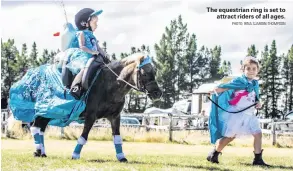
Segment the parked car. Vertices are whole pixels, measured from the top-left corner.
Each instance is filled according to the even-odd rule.
[[[290,112],[286,114],[285,119],[285,120],[289,121],[293,121],[293,110],[291,111]]]
[[[139,127],[140,125],[140,123],[138,119],[137,118],[127,117],[121,117],[120,124],[121,126],[134,127]]]

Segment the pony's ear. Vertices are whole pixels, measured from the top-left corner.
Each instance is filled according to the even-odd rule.
[[[145,57],[146,56],[141,55],[143,56],[139,56],[137,60],[136,61],[138,67],[143,61]]]

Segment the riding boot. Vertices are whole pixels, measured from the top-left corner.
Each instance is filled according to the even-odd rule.
[[[103,59],[101,55],[94,55],[93,57],[89,59],[85,67],[75,78],[72,84],[70,92],[73,97],[75,97],[75,99],[79,100],[82,96],[88,89],[90,85],[91,85],[96,72],[100,69],[103,63]]]
[[[270,166],[271,165],[266,164],[263,160],[262,158],[262,154],[263,150],[260,151],[262,152],[258,154],[254,153],[255,157],[253,161],[253,165]]]
[[[84,71],[85,70],[81,70],[76,76],[73,81],[72,84],[70,91],[70,93],[75,99],[79,100],[81,97],[84,91],[82,85],[81,86],[82,80],[82,78]]]
[[[218,158],[219,154],[223,154],[220,152],[216,151],[216,149],[213,149],[209,154],[207,158],[207,160],[213,163],[219,163]]]

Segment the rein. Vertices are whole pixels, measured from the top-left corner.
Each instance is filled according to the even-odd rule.
[[[208,96],[207,97],[208,99],[219,108],[226,112],[231,113],[239,113],[244,111],[256,105],[258,104],[256,103],[255,103],[245,108],[238,111],[228,111],[224,109],[218,104],[214,101]],[[221,95],[222,94],[218,95],[215,91],[215,93],[217,97]],[[204,93],[202,94],[211,95],[208,93]]]
[[[142,92],[147,93],[147,89],[146,91],[145,86],[145,84],[143,90],[142,88],[138,88],[137,86],[131,84],[125,80],[120,78],[119,77],[117,73],[114,73],[116,72],[112,70],[107,64],[103,62],[106,67],[117,77],[117,80],[123,81],[125,83],[137,91],[138,91]],[[137,82],[141,82],[140,81],[138,77],[138,73],[137,75]],[[140,67],[139,70],[136,72],[139,72],[140,75]]]

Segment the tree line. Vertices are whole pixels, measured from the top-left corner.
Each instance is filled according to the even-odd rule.
[[[196,34],[188,32],[187,23],[184,23],[181,14],[175,19],[171,20],[170,24],[165,27],[165,31],[158,42],[153,45],[156,57],[152,56],[157,72],[157,80],[163,92],[163,96],[161,100],[151,104],[147,96],[139,92],[132,91],[127,95],[125,107],[126,111],[139,113],[152,106],[163,108],[169,108],[177,101],[190,94],[202,84],[213,82],[227,76],[232,75],[231,63],[221,59],[222,55],[221,45],[210,47],[198,44]],[[280,111],[286,112],[293,109],[293,44],[287,54],[277,55],[276,44],[274,39],[269,49],[267,44],[261,52],[260,58],[261,68],[260,72],[261,92],[261,98],[264,103],[261,113],[266,117],[275,117],[281,115]],[[35,41],[31,48],[31,53],[28,54],[27,44],[23,44],[20,52],[16,47],[13,39],[9,39],[6,43],[1,41],[1,77],[1,97],[8,97],[9,89],[13,83],[20,79],[25,73],[27,69],[48,63],[52,63],[54,57],[60,50],[50,51],[44,48],[43,53],[39,54]],[[130,47],[129,51],[118,54],[113,53],[110,55],[112,60],[118,60],[137,52],[145,51],[150,52],[150,46],[144,44],[139,47]],[[254,44],[247,48],[247,55],[257,57],[259,52]],[[107,43],[103,41],[102,46],[107,52]]]

